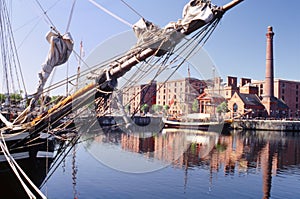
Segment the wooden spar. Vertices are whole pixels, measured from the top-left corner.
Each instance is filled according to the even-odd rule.
[[[245,0],[234,0],[229,3],[221,7],[221,9],[225,12],[234,7],[243,1]]]
[[[124,57],[122,58],[117,62],[115,63],[123,63],[115,67],[110,69],[109,72],[112,77],[116,78],[120,77],[130,70],[131,68],[140,62],[145,60],[151,56],[157,53],[157,49],[154,49],[148,48],[144,50],[142,50],[138,55],[138,53],[133,55],[124,62],[121,59],[125,58]],[[237,5],[243,1],[244,0],[234,0],[229,3],[221,7],[221,10],[225,12],[226,12]],[[182,34],[188,35],[191,32],[182,32]],[[203,25],[198,28],[198,29],[205,25],[204,23]]]
[[[46,112],[33,119],[31,122],[32,127],[34,125],[41,120],[46,116],[53,113],[54,112],[58,110],[62,107],[70,103],[72,103],[73,100],[76,99],[84,94],[89,91],[93,89],[98,85],[94,82],[95,83],[91,83],[83,88],[79,90],[72,95],[69,96],[62,101],[57,104]],[[63,115],[64,115],[64,113],[60,114]]]
[[[118,78],[122,76],[138,63],[145,60],[153,55],[155,55],[158,49],[147,48],[131,55],[124,55],[126,56],[114,61],[110,64],[111,68],[108,71],[109,75],[113,78]],[[32,126],[39,122],[48,115],[53,113],[66,105],[70,104],[75,99],[83,95],[87,92],[93,89],[97,86],[97,83],[92,83],[81,89],[72,95],[68,97],[46,112],[36,117],[31,123]],[[226,12],[243,1],[244,0],[234,0],[229,3],[221,7],[222,8],[220,9]],[[186,35],[190,34],[190,32],[188,33],[182,32],[182,34],[186,34]],[[61,113],[62,116],[66,113]],[[116,63],[120,63],[121,64],[116,64]],[[202,27],[201,25],[199,28]],[[99,76],[101,75],[100,73]]]
[[[145,60],[156,53],[157,49],[152,49],[148,48],[142,51],[142,52],[138,54],[133,56],[123,63],[116,67],[109,70],[110,75],[115,78],[117,78],[121,77],[124,73],[128,72],[131,68],[140,62]]]

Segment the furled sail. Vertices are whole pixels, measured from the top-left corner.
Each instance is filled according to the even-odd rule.
[[[36,100],[34,102],[32,99],[31,106],[38,99],[43,91],[44,86],[54,67],[65,63],[68,59],[73,49],[73,40],[69,32],[63,35],[50,31],[47,35],[46,38],[49,43],[50,43],[50,47],[48,55],[45,62],[42,65],[42,70],[39,74],[39,84],[37,90],[33,99]]]
[[[42,70],[40,74],[39,72],[40,83],[39,81],[39,86],[37,92],[37,94],[42,91],[44,85],[52,71],[54,67],[65,63],[68,59],[73,49],[73,40],[70,34],[71,33],[67,33],[61,36],[61,35],[51,31],[47,34],[46,38],[49,43],[50,43],[50,47],[48,55],[45,62],[42,65]]]
[[[182,15],[182,19],[180,19],[176,22],[170,22],[170,23],[166,25],[165,29],[169,29],[180,30],[180,32],[186,35],[187,35],[193,32],[206,24],[210,22],[215,18],[221,18],[224,12],[225,11],[221,8],[216,6],[210,3],[210,1],[198,0],[191,0],[190,2],[186,4],[183,10]]]
[[[192,0],[186,4],[183,10],[182,18],[175,22],[171,22],[164,27],[160,28],[156,25],[142,18],[138,22],[134,24],[133,29],[137,38],[138,38],[137,46],[141,48],[149,47],[149,48],[157,50],[155,53],[156,56],[161,56],[168,52],[181,41],[184,36],[189,34],[212,21],[217,18],[221,18],[224,12],[223,13],[222,9],[210,3],[210,1],[200,0]]]
[[[39,84],[37,90],[32,99],[30,102],[29,106],[24,110],[22,114],[17,117],[13,123],[16,124],[24,120],[27,114],[32,111],[35,106],[36,103],[43,91],[44,86],[51,73],[56,66],[63,64],[67,61],[73,49],[73,40],[70,33],[69,32],[64,34],[65,35],[60,35],[59,33],[55,33],[51,30],[46,36],[46,38],[50,45],[50,47],[48,55],[45,61],[42,65],[42,70],[39,74]]]
[[[210,4],[210,1],[198,0],[191,0],[184,9],[183,14],[183,18],[178,20],[177,22],[172,22],[163,28],[158,28],[154,25],[144,20],[141,20],[139,26],[134,26],[134,28],[140,28],[136,34],[139,40],[147,41],[142,45],[137,45],[132,49],[122,56],[112,61],[107,69],[93,72],[98,77],[95,82],[93,82],[74,94],[70,96],[63,101],[44,113],[35,118],[30,124],[31,128],[36,128],[36,124],[44,125],[48,121],[54,121],[70,112],[72,103],[83,95],[87,93],[95,95],[92,91],[101,85],[101,90],[104,90],[105,85],[110,85],[110,81],[116,80],[121,77],[137,64],[152,56],[157,55],[157,52],[166,48],[157,48],[159,44],[165,45],[171,41],[172,45],[171,46],[178,44],[183,37],[190,34],[204,26],[212,24],[216,19],[220,19],[224,13],[244,0],[235,0],[221,7],[217,7]],[[150,33],[149,42],[147,45],[148,39],[138,37],[142,36],[146,36]],[[159,40],[153,39],[154,33],[158,34],[159,36],[155,35]],[[199,15],[195,14],[197,9],[200,9]],[[114,90],[109,87],[108,91]],[[211,13],[213,13],[213,17],[211,19]],[[189,6],[194,7],[192,10]],[[80,99],[80,101],[86,101],[81,99]],[[177,38],[179,33],[179,39]],[[112,93],[110,92],[104,92],[107,93]],[[151,30],[150,32],[145,32]]]

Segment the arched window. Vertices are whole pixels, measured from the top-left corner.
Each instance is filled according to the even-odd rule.
[[[238,106],[235,102],[233,105],[233,112],[237,112],[238,108]]]

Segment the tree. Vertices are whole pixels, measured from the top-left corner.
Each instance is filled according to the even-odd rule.
[[[164,113],[168,113],[168,111],[170,108],[170,106],[168,105],[164,105],[163,107]]]
[[[140,109],[141,109],[141,110],[145,115],[149,110],[149,105],[147,104],[143,104]]]
[[[57,96],[53,96],[51,97],[51,101],[50,102],[55,104],[56,103],[63,99],[65,97],[58,95]]]
[[[192,106],[192,110],[193,112],[198,113],[199,111],[199,103],[197,99],[194,99]]]
[[[223,101],[218,107],[217,105],[217,110],[216,108],[217,113],[222,114],[220,113],[225,113],[229,112],[228,106],[226,101]]]
[[[130,110],[131,108],[130,104],[127,104],[125,107],[125,111],[129,114],[130,114]]]
[[[15,101],[19,101],[23,98],[22,97],[21,95],[17,93],[14,93],[10,95],[10,98]]]
[[[5,102],[5,95],[4,94],[0,94],[0,99],[1,103]]]
[[[158,113],[162,111],[163,107],[162,106],[158,104],[154,104],[154,106],[153,104],[151,108],[154,113]]]

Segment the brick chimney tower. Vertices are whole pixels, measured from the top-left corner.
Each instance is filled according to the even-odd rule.
[[[266,75],[265,79],[264,92],[263,99],[262,101],[267,111],[269,116],[272,116],[274,113],[276,109],[276,100],[274,100],[274,72],[273,53],[273,38],[274,34],[273,29],[270,25],[268,28],[268,32],[266,34],[267,39],[266,44]]]
[[[273,97],[274,95],[274,73],[273,54],[273,38],[274,34],[273,29],[270,25],[268,28],[268,32],[266,34],[267,39],[266,52],[266,68],[265,87],[265,96],[268,97]]]

